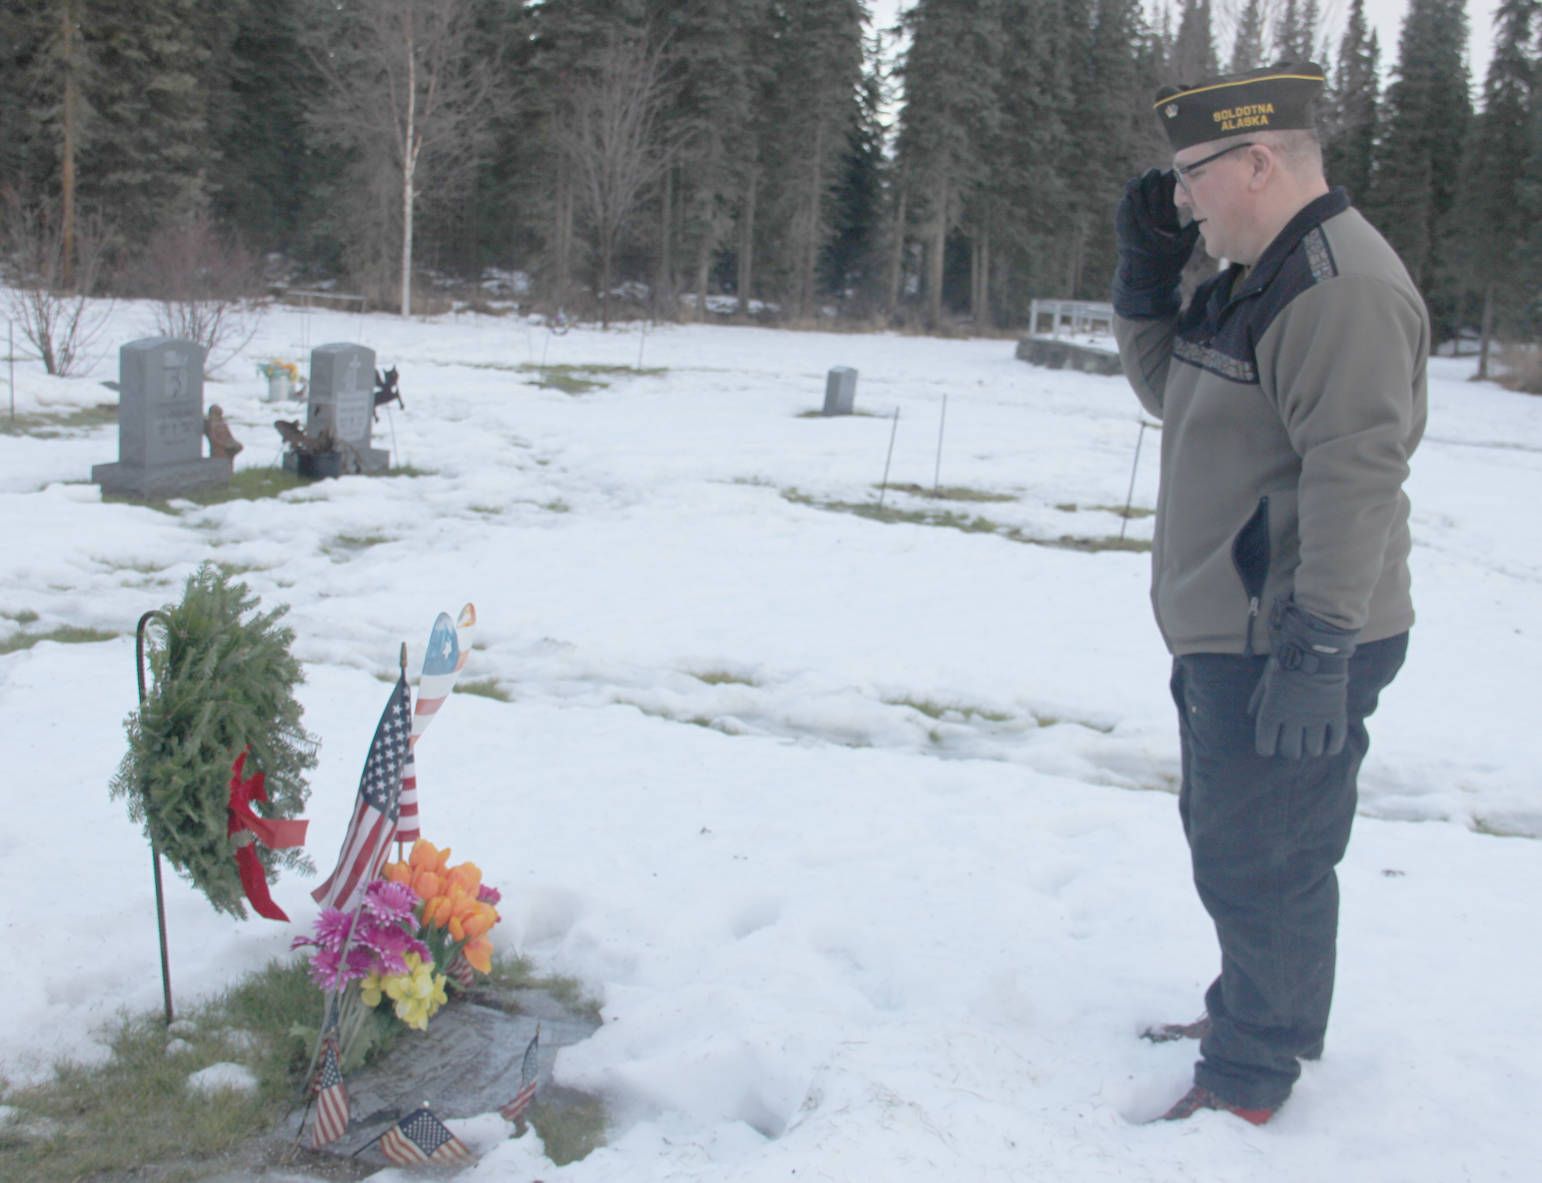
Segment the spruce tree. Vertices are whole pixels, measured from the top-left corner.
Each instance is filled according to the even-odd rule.
[[[1525,257],[1527,240],[1535,228],[1523,201],[1527,158],[1531,149],[1528,122],[1536,97],[1537,65],[1530,52],[1537,30],[1539,0],[1502,0],[1495,17],[1494,51],[1484,84],[1482,113],[1476,118],[1463,173],[1461,249],[1469,284],[1482,299],[1479,377],[1488,377],[1489,346],[1494,333],[1516,329],[1532,295],[1533,274],[1517,263]]]
[[[127,243],[143,242],[156,227],[205,206],[212,178],[220,164],[210,149],[218,106],[216,93],[220,56],[224,51],[231,8],[201,5],[195,0],[86,0],[83,28],[91,70],[87,100],[93,113],[93,132],[82,151],[79,166],[82,197],[112,211],[114,224]]]
[[[999,119],[1000,9],[996,0],[921,0],[906,14],[912,38],[903,66],[905,98],[900,115],[898,150],[914,217],[919,222],[926,261],[923,317],[933,327],[941,321],[948,238],[963,219],[966,197],[976,196],[988,176],[987,141]]]
[[[680,261],[662,270],[680,269],[686,287],[695,293],[695,315],[704,316],[712,265],[719,253],[733,248],[733,207],[743,187],[743,164],[755,96],[751,35],[762,6],[735,0],[688,0],[665,9],[662,25],[673,84],[666,118],[682,142],[671,192],[671,252]]]
[[[1455,277],[1447,266],[1452,212],[1456,205],[1464,141],[1471,115],[1466,62],[1467,26],[1464,0],[1412,0],[1401,34],[1396,79],[1388,89],[1384,106],[1384,139],[1379,143],[1369,211],[1373,221],[1399,253],[1429,305],[1439,336],[1455,332],[1458,311]]]
[[[1211,0],[1184,0],[1183,6],[1169,67],[1175,78],[1191,82],[1213,76],[1219,72],[1211,23]]]
[[[1247,0],[1238,19],[1232,51],[1228,66],[1228,72],[1241,72],[1255,68],[1263,64],[1264,13],[1261,0]]]
[[[1076,116],[1071,99],[1071,66],[1081,45],[1074,13],[1080,6],[1073,0],[1012,0],[1003,7],[1004,48],[998,101],[1001,111],[998,145],[993,151],[991,188],[1002,198],[992,239],[991,271],[985,284],[991,291],[989,313],[993,320],[1015,320],[1025,314],[1033,298],[1063,295],[1068,254],[1065,231],[1082,199],[1070,187],[1066,166],[1074,151],[1071,130]]]
[[[1323,133],[1325,170],[1330,183],[1345,186],[1352,200],[1363,200],[1369,195],[1377,127],[1379,79],[1379,52],[1375,33],[1367,31],[1363,0],[1353,0],[1347,25],[1342,36],[1332,85],[1325,107]]]

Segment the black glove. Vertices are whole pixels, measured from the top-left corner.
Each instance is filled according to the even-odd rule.
[[[1303,610],[1289,600],[1277,599],[1271,612],[1269,626],[1272,651],[1262,677],[1251,698],[1248,710],[1256,715],[1255,748],[1260,755],[1298,759],[1304,756],[1336,755],[1343,750],[1347,735],[1347,705],[1348,665],[1358,637],[1358,630],[1342,630]]]
[[[1153,168],[1127,182],[1115,214],[1118,260],[1113,286],[1113,302],[1116,312],[1124,318],[1147,319],[1170,315],[1179,309],[1178,287],[1182,271],[1194,248],[1199,232],[1196,222],[1181,227],[1173,198],[1176,184],[1176,175]]]

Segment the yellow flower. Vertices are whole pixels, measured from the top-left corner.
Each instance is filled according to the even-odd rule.
[[[382,987],[384,979],[378,971],[373,971],[360,982],[360,997],[365,1006],[376,1007],[380,1003],[382,996]]]
[[[445,989],[446,977],[442,974],[434,974],[432,962],[424,963],[417,953],[407,953],[405,959],[409,971],[384,978],[381,984],[385,995],[393,999],[395,1015],[410,1027],[420,1030],[426,1029],[428,1019],[447,999]],[[374,1000],[379,1001],[378,989]]]

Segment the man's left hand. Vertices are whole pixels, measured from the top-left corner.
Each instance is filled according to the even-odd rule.
[[[1259,755],[1298,759],[1305,756],[1337,755],[1344,747],[1348,731],[1347,712],[1348,665],[1358,638],[1358,630],[1341,630],[1296,605],[1290,600],[1276,600],[1270,618],[1271,655],[1248,707],[1255,716],[1255,744]]]

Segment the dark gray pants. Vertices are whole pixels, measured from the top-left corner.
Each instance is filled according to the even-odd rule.
[[[1293,759],[1257,756],[1248,702],[1268,658],[1202,654],[1175,658],[1171,687],[1180,717],[1182,768],[1180,810],[1199,897],[1215,924],[1222,956],[1221,973],[1205,994],[1210,1023],[1194,1080],[1236,1106],[1273,1108],[1284,1102],[1300,1072],[1299,1059],[1321,1056],[1334,984],[1339,892],[1334,868],[1347,848],[1357,802],[1356,777],[1370,742],[1364,722],[1404,661],[1407,633],[1361,646],[1351,659],[1348,695],[1349,739],[1339,756]]]

